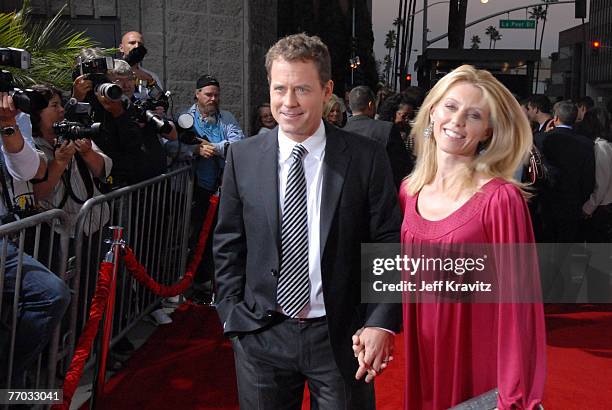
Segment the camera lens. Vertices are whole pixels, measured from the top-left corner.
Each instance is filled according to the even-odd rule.
[[[123,93],[121,87],[115,84],[111,83],[104,83],[99,85],[96,89],[96,93],[105,97],[111,100],[116,101],[120,100]]]

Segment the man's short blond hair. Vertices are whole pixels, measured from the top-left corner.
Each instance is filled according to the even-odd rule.
[[[288,62],[299,61],[305,62],[312,61],[315,65],[319,74],[321,84],[325,86],[331,78],[331,58],[327,47],[318,36],[309,36],[303,33],[288,36],[281,39],[267,51],[265,63],[268,79],[270,79],[271,68],[274,61],[278,59],[282,59]]]

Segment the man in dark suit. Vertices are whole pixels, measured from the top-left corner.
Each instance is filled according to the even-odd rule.
[[[536,144],[546,159],[553,174],[552,183],[546,187],[542,193],[544,226],[548,241],[569,243],[581,241],[582,206],[588,199],[593,191],[595,182],[595,165],[593,141],[586,137],[576,133],[573,128],[577,115],[577,107],[570,101],[562,101],[554,105],[554,129],[536,136]]]
[[[371,138],[382,144],[386,150],[391,164],[394,181],[396,188],[399,188],[401,182],[411,171],[414,165],[412,153],[408,151],[400,135],[399,129],[392,123],[387,121],[375,120],[376,108],[375,95],[369,87],[365,86],[357,86],[350,91],[349,98],[349,105],[353,114],[348,120],[344,130]]]
[[[594,146],[591,140],[575,132],[573,128],[577,115],[577,107],[570,101],[562,101],[555,104],[553,111],[554,128],[547,132],[536,135],[536,143],[547,161],[549,172],[552,176],[541,192],[542,225],[543,241],[556,244],[552,247],[553,254],[542,262],[543,293],[548,302],[574,302],[578,290],[571,279],[564,274],[563,266],[572,266],[580,261],[573,260],[572,243],[579,243],[583,241],[583,230],[582,207],[593,191],[595,182],[595,169]]]
[[[401,313],[400,305],[360,303],[360,244],[368,242],[399,242],[400,215],[389,164],[382,146],[366,138],[337,129],[322,120],[323,104],[332,95],[331,66],[328,48],[316,37],[299,34],[280,39],[268,52],[266,59],[272,112],[279,126],[267,133],[235,143],[228,150],[214,243],[218,299],[217,308],[226,335],[231,337],[235,354],[240,404],[242,409],[300,409],[304,384],[308,382],[312,402],[320,409],[375,409],[372,385],[355,378],[367,369],[369,378],[382,371],[393,352],[393,332],[398,332]],[[366,352],[360,367],[353,353],[351,336],[361,330],[360,341],[365,337]]]

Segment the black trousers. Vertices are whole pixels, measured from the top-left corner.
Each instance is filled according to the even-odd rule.
[[[214,193],[195,184],[194,188],[192,214],[191,220],[192,226],[192,230],[189,243],[191,251],[189,260],[193,259],[193,254],[198,242],[202,226],[207,214],[210,203],[210,198]],[[213,235],[216,219],[215,215],[215,219],[211,227],[202,259],[194,278],[194,283],[197,285],[213,279],[214,275],[214,263],[212,249]]]
[[[296,319],[280,319],[271,326],[255,333],[251,333],[232,338],[235,357],[240,407],[245,410],[301,410],[305,382],[307,381],[310,393],[311,409],[324,410],[375,409],[374,386],[360,381],[343,379],[335,361],[329,339],[327,323],[325,319],[303,322]]]

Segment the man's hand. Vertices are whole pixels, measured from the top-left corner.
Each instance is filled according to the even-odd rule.
[[[12,97],[6,92],[0,92],[0,126],[4,127],[7,126],[13,126],[17,123],[15,118],[19,111],[15,107]]]
[[[83,101],[88,92],[90,92],[93,88],[93,81],[85,79],[86,75],[81,75],[74,80],[73,85],[73,97],[79,101]]]
[[[121,116],[125,111],[122,100],[116,101],[110,100],[103,96],[96,95],[98,100],[105,110],[109,112],[114,117],[112,118],[117,118]]]
[[[146,81],[148,82],[154,80],[152,76],[149,74],[145,72],[137,65],[136,66],[132,66],[132,70],[135,76],[140,80]]]
[[[203,157],[208,159],[213,157],[215,154],[215,150],[213,145],[209,142],[205,140],[200,143],[199,150],[199,155]]]
[[[389,362],[393,360],[393,351],[394,335],[382,329],[370,327],[366,327],[359,330],[353,337],[353,351],[360,364],[355,376],[357,380],[366,375],[365,381],[369,383],[386,368]]]

